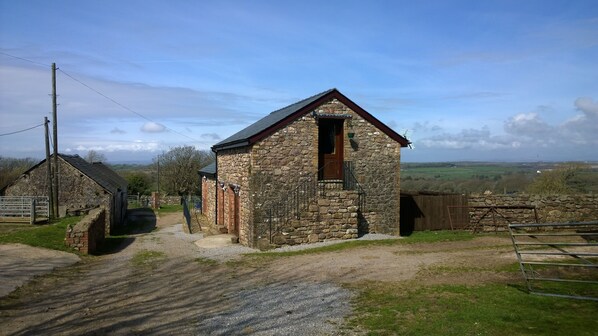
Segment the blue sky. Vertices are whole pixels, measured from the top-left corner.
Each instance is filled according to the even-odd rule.
[[[22,1],[0,0],[0,135],[36,126],[51,114],[51,62],[57,63],[59,152],[84,154],[92,149],[104,154],[110,162],[148,161],[161,152],[175,146],[192,145],[204,150],[272,111],[335,86],[348,97],[413,142],[413,148],[403,150],[403,161],[529,161],[598,160],[598,15],[597,1],[152,1]],[[43,127],[0,138],[0,156],[42,158],[44,154]],[[83,83],[113,100],[109,100],[79,83]]]

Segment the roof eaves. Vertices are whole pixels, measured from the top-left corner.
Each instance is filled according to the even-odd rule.
[[[219,150],[223,150],[236,148],[248,146],[250,143],[247,139],[244,139],[230,143],[226,143],[221,145],[216,145],[212,146],[212,150],[213,152],[217,152]]]

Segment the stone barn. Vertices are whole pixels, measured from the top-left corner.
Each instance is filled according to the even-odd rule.
[[[127,182],[114,171],[100,162],[89,163],[77,155],[58,154],[59,200],[59,210],[61,217],[68,213],[73,213],[83,210],[87,210],[101,206],[106,207],[106,234],[111,233],[117,227],[123,224],[126,216],[127,206]],[[18,178],[3,189],[1,193],[5,196],[48,196],[48,180],[45,159],[25,172]],[[53,162],[53,156],[49,161]]]
[[[260,120],[213,146],[216,162],[199,170],[202,181],[203,212],[210,223],[222,232],[236,234],[241,244],[256,247],[314,242],[332,239],[348,239],[369,232],[399,235],[400,194],[400,149],[409,145],[409,141],[394,131],[334,88],[273,112]]]

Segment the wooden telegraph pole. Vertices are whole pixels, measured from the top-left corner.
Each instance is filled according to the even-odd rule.
[[[48,117],[44,117],[45,135],[45,139],[46,161],[47,172],[48,182],[47,180],[48,186],[49,204],[50,214],[50,218],[56,218],[55,210],[53,205],[54,203],[53,198],[54,198],[52,182],[52,172],[50,160],[50,155],[49,132],[48,122],[49,124]]]
[[[59,217],[59,200],[58,202],[59,194],[59,184],[58,153],[58,147],[57,124],[57,107],[56,84],[56,64],[52,62],[52,96],[53,118],[53,150],[54,154],[53,181],[54,185],[53,189],[54,195],[54,213],[56,217]]]

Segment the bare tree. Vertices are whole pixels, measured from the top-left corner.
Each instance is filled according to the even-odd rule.
[[[107,160],[104,154],[98,152],[94,150],[89,150],[87,154],[86,154],[84,158],[87,162],[91,163],[96,162],[106,162]]]
[[[214,157],[212,153],[208,151],[201,151],[192,146],[181,146],[172,148],[167,152],[161,154],[154,158],[154,164],[159,166],[159,171],[160,187],[168,194],[182,195],[195,194],[199,192],[200,183],[198,171],[202,167],[214,161]]]

